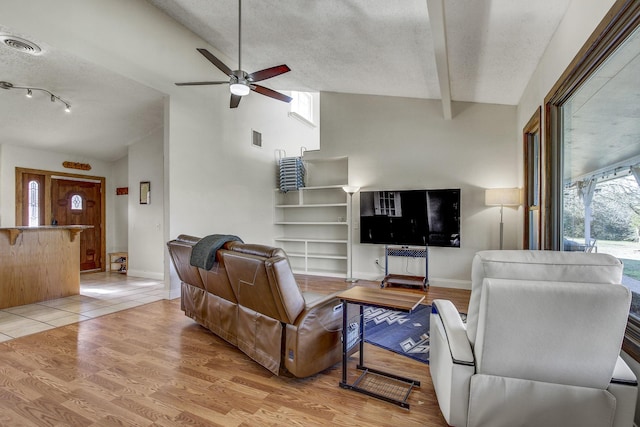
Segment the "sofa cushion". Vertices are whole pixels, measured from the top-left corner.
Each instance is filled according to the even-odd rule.
[[[246,254],[233,251],[222,251],[225,265],[231,286],[236,296],[238,304],[285,323],[293,323],[304,308],[304,300],[291,271],[286,258],[264,258],[260,256]]]

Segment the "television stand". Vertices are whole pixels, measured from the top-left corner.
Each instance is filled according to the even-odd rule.
[[[393,285],[398,286],[422,287],[426,291],[429,285],[428,276],[428,247],[420,248],[412,248],[407,246],[397,247],[390,247],[385,244],[385,276],[381,282],[380,288]],[[389,274],[389,256],[419,258],[425,258],[425,276],[415,276],[395,274]]]

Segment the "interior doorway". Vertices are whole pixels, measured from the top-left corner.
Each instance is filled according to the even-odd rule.
[[[89,225],[93,227],[83,231],[80,235],[80,271],[105,271],[106,248],[104,228],[105,214],[105,178],[22,168],[16,168],[16,222],[17,226],[52,225]]]

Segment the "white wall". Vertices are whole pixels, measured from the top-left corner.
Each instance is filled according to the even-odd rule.
[[[517,140],[514,140],[516,107],[482,104],[456,103],[456,114],[453,120],[443,120],[440,101],[389,97],[327,93],[321,93],[321,157],[349,156],[349,185],[359,185],[363,190],[372,190],[461,188],[461,248],[430,248],[429,276],[431,285],[469,288],[471,260],[476,251],[499,247],[499,208],[489,208],[484,205],[484,188],[515,187],[518,181]],[[354,277],[379,279],[384,275],[374,263],[375,259],[384,260],[383,245],[358,245],[360,229],[354,226]],[[515,229],[519,218],[517,209],[505,208],[505,248],[516,248],[518,237]],[[408,260],[411,273],[424,274],[424,260]],[[407,259],[397,259],[392,272],[403,273]],[[354,220],[359,212],[359,198],[354,196]]]
[[[160,129],[130,146],[128,152],[128,184],[129,188],[128,205],[128,274],[131,276],[162,280],[164,276],[164,217],[164,157],[163,153],[164,137],[164,130]],[[140,204],[140,185],[141,181],[150,181],[150,204]]]
[[[128,202],[134,189],[130,186],[128,178],[128,156],[125,157],[112,163],[111,174],[112,179],[106,181],[107,193],[114,195],[112,208],[113,216],[113,226],[107,229],[108,239],[107,252],[119,252],[128,250]],[[116,189],[121,187],[128,187],[130,195],[116,195]]]

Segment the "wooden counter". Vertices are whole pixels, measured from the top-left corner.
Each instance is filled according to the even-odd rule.
[[[89,226],[70,226],[12,227],[0,228],[0,309],[27,304],[79,294],[80,278],[80,240],[77,235]]]

